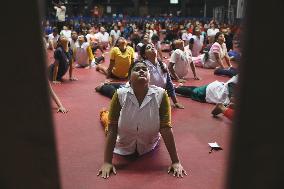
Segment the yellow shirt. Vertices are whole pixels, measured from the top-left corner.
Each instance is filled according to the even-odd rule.
[[[114,61],[115,62],[114,66],[112,70],[112,74],[120,78],[126,78],[128,75],[128,71],[132,62],[133,62],[134,58],[134,51],[132,47],[127,46],[125,52],[121,52],[119,48],[117,47],[112,48],[111,52],[110,53],[110,60]]]

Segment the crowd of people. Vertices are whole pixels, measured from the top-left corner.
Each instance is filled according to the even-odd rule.
[[[49,65],[48,74],[50,82],[50,91],[58,106],[58,112],[68,113],[52,89],[52,85],[64,83],[64,78],[68,71],[69,81],[78,81],[72,70],[83,68],[97,70],[97,74],[105,74],[105,79],[100,86],[96,86],[96,91],[112,99],[107,118],[107,137],[103,164],[98,174],[107,179],[112,172],[116,175],[116,170],[112,162],[113,153],[124,155],[131,155],[140,156],[155,149],[159,142],[161,134],[172,161],[168,171],[172,171],[174,176],[181,177],[187,174],[178,157],[172,131],[170,98],[175,108],[184,109],[183,105],[179,102],[179,98],[188,97],[197,101],[217,104],[212,111],[212,115],[216,116],[222,113],[230,119],[233,119],[234,95],[234,89],[237,84],[238,70],[233,66],[232,61],[239,62],[241,57],[240,46],[240,28],[213,20],[206,22],[195,20],[183,20],[179,22],[168,20],[164,22],[152,21],[129,22],[121,21],[110,23],[87,23],[82,20],[78,23],[71,20],[65,21],[62,15],[65,7],[61,4],[56,4],[55,8],[59,19],[54,24],[46,20],[42,23],[44,34],[43,38],[47,51],[53,51],[55,61]],[[213,74],[229,77],[227,82],[213,81],[207,85],[199,86],[188,86],[184,84],[189,81],[190,77],[195,80],[200,80],[199,69],[211,69]],[[104,56],[106,52],[110,52],[109,57]],[[175,86],[174,82],[180,83]]]

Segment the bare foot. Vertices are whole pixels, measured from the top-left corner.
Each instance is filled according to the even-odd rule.
[[[105,83],[101,83],[101,84],[96,87],[95,86],[95,91],[98,92],[99,92],[101,88]]]
[[[223,113],[225,108],[226,108],[222,103],[218,103],[218,105],[217,103],[214,109],[213,109],[211,113],[213,116],[217,116],[218,114]]]

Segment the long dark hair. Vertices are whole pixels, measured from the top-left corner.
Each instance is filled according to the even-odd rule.
[[[218,39],[221,34],[224,34],[221,32],[217,32],[215,36],[214,40],[216,43]]]
[[[146,60],[145,53],[147,44],[144,44],[140,49],[140,54],[143,59]],[[159,65],[164,73],[167,73],[169,71],[167,69],[161,60],[158,59],[158,61]]]

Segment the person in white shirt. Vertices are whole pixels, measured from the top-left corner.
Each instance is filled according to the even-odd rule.
[[[78,42],[76,45],[76,46],[73,51],[73,55],[75,59],[76,63],[76,67],[79,67],[88,69],[95,65],[94,60],[94,55],[93,55],[91,47],[89,43],[88,43],[83,35],[79,35],[81,36],[78,36]]]
[[[100,32],[98,34],[98,39],[103,49],[108,49],[109,45],[110,38],[109,37],[109,33],[107,32],[106,31],[104,27],[100,27]]]
[[[161,135],[163,139],[170,156],[172,162],[168,169],[169,174],[172,170],[174,176],[178,177],[182,177],[187,174],[180,162],[177,152],[170,119],[171,113],[169,99],[164,89],[149,84],[150,74],[147,66],[143,61],[139,61],[131,65],[133,66],[129,68],[130,84],[129,86],[120,88],[113,96],[108,117],[108,129],[104,157],[104,161],[97,175],[105,179],[109,178],[109,177],[112,172],[116,175],[116,169],[112,161],[113,153],[121,155],[128,155],[141,156],[155,149],[159,144]]]
[[[56,11],[56,15],[57,27],[59,31],[61,31],[65,22],[66,12],[66,7],[65,7],[63,2],[62,3],[60,0],[58,4],[54,2],[53,1],[54,7],[54,8]]]
[[[66,26],[63,26],[63,28],[60,32],[60,36],[65,36],[69,41],[70,43],[71,39],[71,33],[72,33],[70,29]]]
[[[226,47],[224,34],[220,32],[217,32],[215,36],[215,41],[213,45],[211,47],[209,51],[209,56],[208,60],[204,62],[204,67],[207,68],[216,68],[220,67],[221,68],[225,68],[224,61],[226,62],[228,67],[232,67],[230,60],[230,58],[227,52],[227,48]]]
[[[88,34],[86,35],[87,41],[88,42],[90,43],[91,41],[95,42],[93,41],[99,41],[98,37],[99,39],[99,36],[97,30],[94,28],[92,28],[88,30]]]
[[[116,41],[121,35],[121,33],[119,29],[118,31],[118,26],[115,25],[113,31],[112,29],[110,33],[111,41],[110,39],[111,46],[114,46]]]
[[[199,80],[199,79],[196,74],[196,71],[194,63],[192,61],[192,55],[191,50],[190,50],[188,45],[186,46],[184,46],[184,41],[180,39],[173,41],[173,46],[175,49],[171,55],[169,66],[169,70],[173,79],[177,81],[182,83],[186,81],[185,78],[188,75],[189,69],[190,66],[195,80]]]
[[[215,43],[214,42],[214,38],[217,32],[219,32],[219,28],[218,30],[217,25],[215,21],[211,21],[210,23],[210,27],[207,31],[207,36],[209,44]]]
[[[176,93],[186,97],[188,97],[195,101],[204,102],[215,104],[221,103],[225,105],[228,105],[234,98],[234,91],[236,86],[238,82],[238,75],[236,75],[226,82],[221,82],[217,80],[208,84],[209,85],[197,86],[183,86],[181,85],[175,88]]]
[[[55,27],[54,26],[53,31],[52,33],[48,35],[48,49],[49,49],[54,51],[57,47],[57,42],[60,36],[58,33],[58,29]]]
[[[205,36],[201,35],[201,31],[199,26],[195,26],[193,29],[193,35],[189,41],[190,41],[191,48],[192,52],[192,56],[195,57],[199,56],[204,44],[204,37]]]
[[[190,38],[191,40],[192,35],[193,34],[188,31],[190,30],[184,30],[182,34],[182,37],[181,37],[185,44],[186,45],[190,44],[189,43]]]

